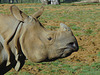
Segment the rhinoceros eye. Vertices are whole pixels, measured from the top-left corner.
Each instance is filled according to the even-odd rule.
[[[50,37],[46,39],[50,40],[49,41],[53,39]]]

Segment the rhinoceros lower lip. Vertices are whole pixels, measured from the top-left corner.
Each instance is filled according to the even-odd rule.
[[[74,52],[73,48],[72,48],[66,47],[68,48],[62,48],[62,52],[63,51],[61,55],[60,56],[61,58],[66,57],[73,53]]]
[[[66,52],[73,52],[74,50],[74,48],[72,47],[67,47],[65,48],[61,48],[61,50],[63,53]]]

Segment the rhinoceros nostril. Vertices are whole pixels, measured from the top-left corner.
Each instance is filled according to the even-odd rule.
[[[75,46],[75,44],[76,43],[72,42],[66,45],[70,46]]]
[[[71,49],[76,50],[77,46],[76,47],[76,43],[72,42],[68,44],[67,43],[67,47]]]
[[[79,47],[78,48],[78,43],[76,42],[72,42],[68,44],[68,47],[74,51],[78,51]]]
[[[74,47],[76,47],[76,44],[74,43],[71,45]]]

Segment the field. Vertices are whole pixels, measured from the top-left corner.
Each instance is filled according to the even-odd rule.
[[[11,70],[7,73],[4,75],[100,75],[100,4],[63,4],[59,5],[52,5],[44,6],[45,8],[45,10],[42,16],[39,18],[41,23],[47,28],[51,30],[56,30],[59,28],[59,24],[62,23],[64,23],[69,26],[72,30],[78,41],[79,47],[79,51],[74,53],[68,57],[54,61],[50,62],[35,63],[29,62],[31,61],[26,60],[26,62],[22,69],[18,72],[17,72],[13,69]],[[25,12],[26,14],[31,15],[38,10],[41,6],[41,4],[16,4],[19,8]],[[0,13],[6,14],[10,14],[9,7],[12,5],[10,4],[0,4]]]

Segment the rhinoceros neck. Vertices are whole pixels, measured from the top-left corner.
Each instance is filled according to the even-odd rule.
[[[13,16],[9,15],[10,16],[6,15],[0,15],[0,33],[5,40],[6,38],[7,37],[13,33],[17,26],[19,21],[16,20]]]
[[[4,48],[3,43],[4,45],[4,40],[2,36],[0,34],[0,64],[7,60],[8,55]]]
[[[4,44],[4,40],[8,37],[12,36],[14,33],[19,23],[19,21],[14,18],[14,17],[10,15],[11,16],[5,15],[0,15],[0,42],[3,46]],[[6,60],[7,62],[8,55],[5,49],[4,50],[4,46],[3,49],[0,49],[0,63],[1,63]],[[13,54],[15,55],[16,51],[15,53],[15,47],[13,41],[13,40],[9,43]],[[1,47],[0,46],[0,48],[1,48]]]

